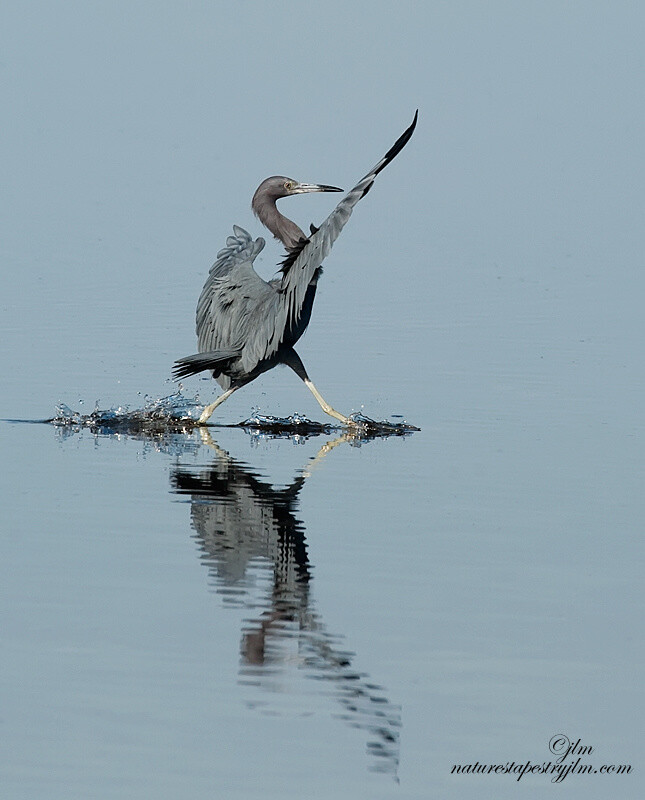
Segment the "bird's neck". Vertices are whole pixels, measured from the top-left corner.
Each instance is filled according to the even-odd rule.
[[[292,250],[297,246],[301,239],[306,239],[304,232],[292,221],[279,212],[275,203],[275,201],[261,206],[260,208],[254,208],[254,210],[260,220],[267,228],[272,233],[274,237],[283,243],[287,250]]]

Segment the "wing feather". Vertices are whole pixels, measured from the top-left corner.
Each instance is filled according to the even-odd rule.
[[[233,226],[234,235],[227,238],[226,247],[217,253],[217,259],[211,268],[198,302],[196,314],[196,329],[198,340],[198,348],[200,352],[239,350],[244,359],[244,350],[250,354],[257,349],[252,340],[254,336],[254,324],[275,295],[275,290],[256,273],[253,267],[254,260],[265,244],[264,239],[260,238],[253,240],[248,232],[238,226]]]
[[[311,227],[312,233],[293,262],[289,257],[283,266],[283,274],[279,289],[282,305],[279,322],[285,331],[296,326],[304,304],[308,289],[318,269],[332,248],[333,244],[348,221],[355,205],[365,196],[372,186],[376,177],[398,154],[410,139],[416,126],[418,115],[418,109],[412,123],[383,157],[345,196],[318,229]],[[272,345],[268,345],[263,356],[268,357],[274,353]]]

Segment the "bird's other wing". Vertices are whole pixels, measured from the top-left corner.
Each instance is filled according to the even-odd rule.
[[[266,244],[263,238],[253,240],[248,232],[238,226],[233,226],[234,235],[227,238],[226,247],[219,252],[210,272],[199,299],[196,314],[196,330],[200,352],[241,349],[244,343],[250,308],[258,299],[276,294],[253,268],[253,261]]]
[[[284,296],[286,321],[287,326],[293,325],[300,315],[309,285],[316,271],[330,251],[335,241],[351,215],[353,208],[367,193],[371,188],[377,175],[396,157],[410,139],[416,126],[418,114],[418,109],[412,123],[384,156],[347,194],[317,230],[312,227],[312,234],[294,259],[288,257],[283,266],[283,275],[281,283],[281,290]]]

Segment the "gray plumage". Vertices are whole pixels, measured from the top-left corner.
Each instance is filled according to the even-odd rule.
[[[284,244],[287,251],[280,277],[266,282],[254,271],[253,262],[266,243],[263,238],[252,239],[248,232],[235,225],[210,272],[198,302],[196,320],[199,353],[177,360],[173,370],[174,378],[180,379],[209,369],[225,392],[216,402],[206,408],[200,420],[203,424],[219,404],[234,391],[280,363],[288,364],[303,380],[326,412],[349,425],[351,420],[335,411],[321,397],[309,379],[303,364],[293,348],[309,323],[322,262],[328,254],[359,200],[367,194],[379,172],[395,157],[410,139],[417,122],[418,111],[411,125],[386,154],[346,195],[318,229],[311,225],[311,234],[307,237],[298,226],[278,211],[275,201],[284,197],[300,193],[343,190],[326,185],[306,184],[281,176],[274,176],[263,181],[254,194],[252,208],[262,223]]]

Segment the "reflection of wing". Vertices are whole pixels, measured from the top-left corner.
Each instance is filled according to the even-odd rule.
[[[318,269],[331,250],[332,246],[350,217],[354,206],[365,196],[372,186],[377,175],[389,164],[408,142],[416,126],[418,110],[411,125],[401,136],[388,152],[356,185],[342,200],[317,230],[312,229],[312,234],[295,258],[288,257],[283,267],[283,276],[279,291],[283,293],[282,314],[282,330],[289,330],[297,325],[306,302],[308,289]],[[264,357],[270,356],[275,350],[268,346]]]
[[[297,477],[290,486],[279,490],[261,481],[259,477],[229,458],[222,458],[208,468],[200,469],[175,468],[171,479],[177,492],[191,496],[191,518],[207,563],[212,573],[218,590],[231,600],[244,588],[251,588],[252,580],[246,576],[250,566],[260,560],[277,565],[286,560],[296,560],[294,580],[308,580],[308,565],[302,525],[292,513],[305,478]],[[232,586],[237,586],[237,593],[229,592]]]

